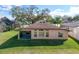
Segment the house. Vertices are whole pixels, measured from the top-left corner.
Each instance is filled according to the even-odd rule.
[[[0,32],[3,32],[2,27],[0,24]]]
[[[54,24],[50,24],[45,22],[37,22],[28,26],[25,26],[21,27],[20,31],[18,35],[18,39],[22,38],[25,39],[68,39],[68,29],[65,27],[58,26]]]
[[[9,31],[11,29],[12,25],[12,21],[10,20],[6,17],[1,17],[0,20],[0,32]]]
[[[69,34],[68,32],[69,36],[76,38],[78,41],[79,39],[79,21],[72,21],[74,22],[63,23],[62,26],[64,27],[68,27],[70,31],[69,30]]]
[[[6,30],[5,26],[6,24],[2,22],[0,22],[0,32],[4,32]]]

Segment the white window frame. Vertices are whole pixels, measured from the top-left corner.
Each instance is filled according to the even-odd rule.
[[[34,30],[34,37],[37,37],[37,30]]]
[[[41,30],[39,30],[39,37],[44,37],[44,33],[45,34],[43,29]]]

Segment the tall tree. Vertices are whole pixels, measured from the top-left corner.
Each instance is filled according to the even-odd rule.
[[[46,20],[48,23],[52,18],[51,14],[50,16],[49,14],[50,10],[46,8],[47,9],[44,9],[40,10],[36,16],[35,20],[37,21],[40,20]]]
[[[57,25],[62,23],[63,20],[62,20],[61,16],[55,16],[52,20],[54,24],[58,24]]]
[[[13,7],[11,10],[12,16],[17,20],[15,21],[22,25],[23,24],[29,24],[34,23],[39,20],[49,19],[50,18],[49,11],[50,13],[49,9],[45,8],[47,9],[43,9],[41,10],[35,6],[32,5],[28,7],[27,8],[19,6],[20,7]]]

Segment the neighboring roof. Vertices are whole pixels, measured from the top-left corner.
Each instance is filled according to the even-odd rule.
[[[54,29],[57,30],[55,29],[59,30],[57,29],[62,30],[69,30],[67,28],[63,27],[59,27],[54,24],[44,23],[36,23],[32,24],[26,27],[27,28],[23,27],[25,28],[22,27],[21,29],[29,30],[36,29]]]
[[[79,21],[73,21],[75,22],[63,23],[62,26],[69,27],[79,27]]]

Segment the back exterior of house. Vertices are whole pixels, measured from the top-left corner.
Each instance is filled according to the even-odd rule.
[[[44,23],[45,22],[41,23],[35,23],[28,26],[24,27],[21,28],[20,33],[18,36],[18,38],[29,39],[68,39],[68,29],[63,27],[59,27],[54,24]]]

